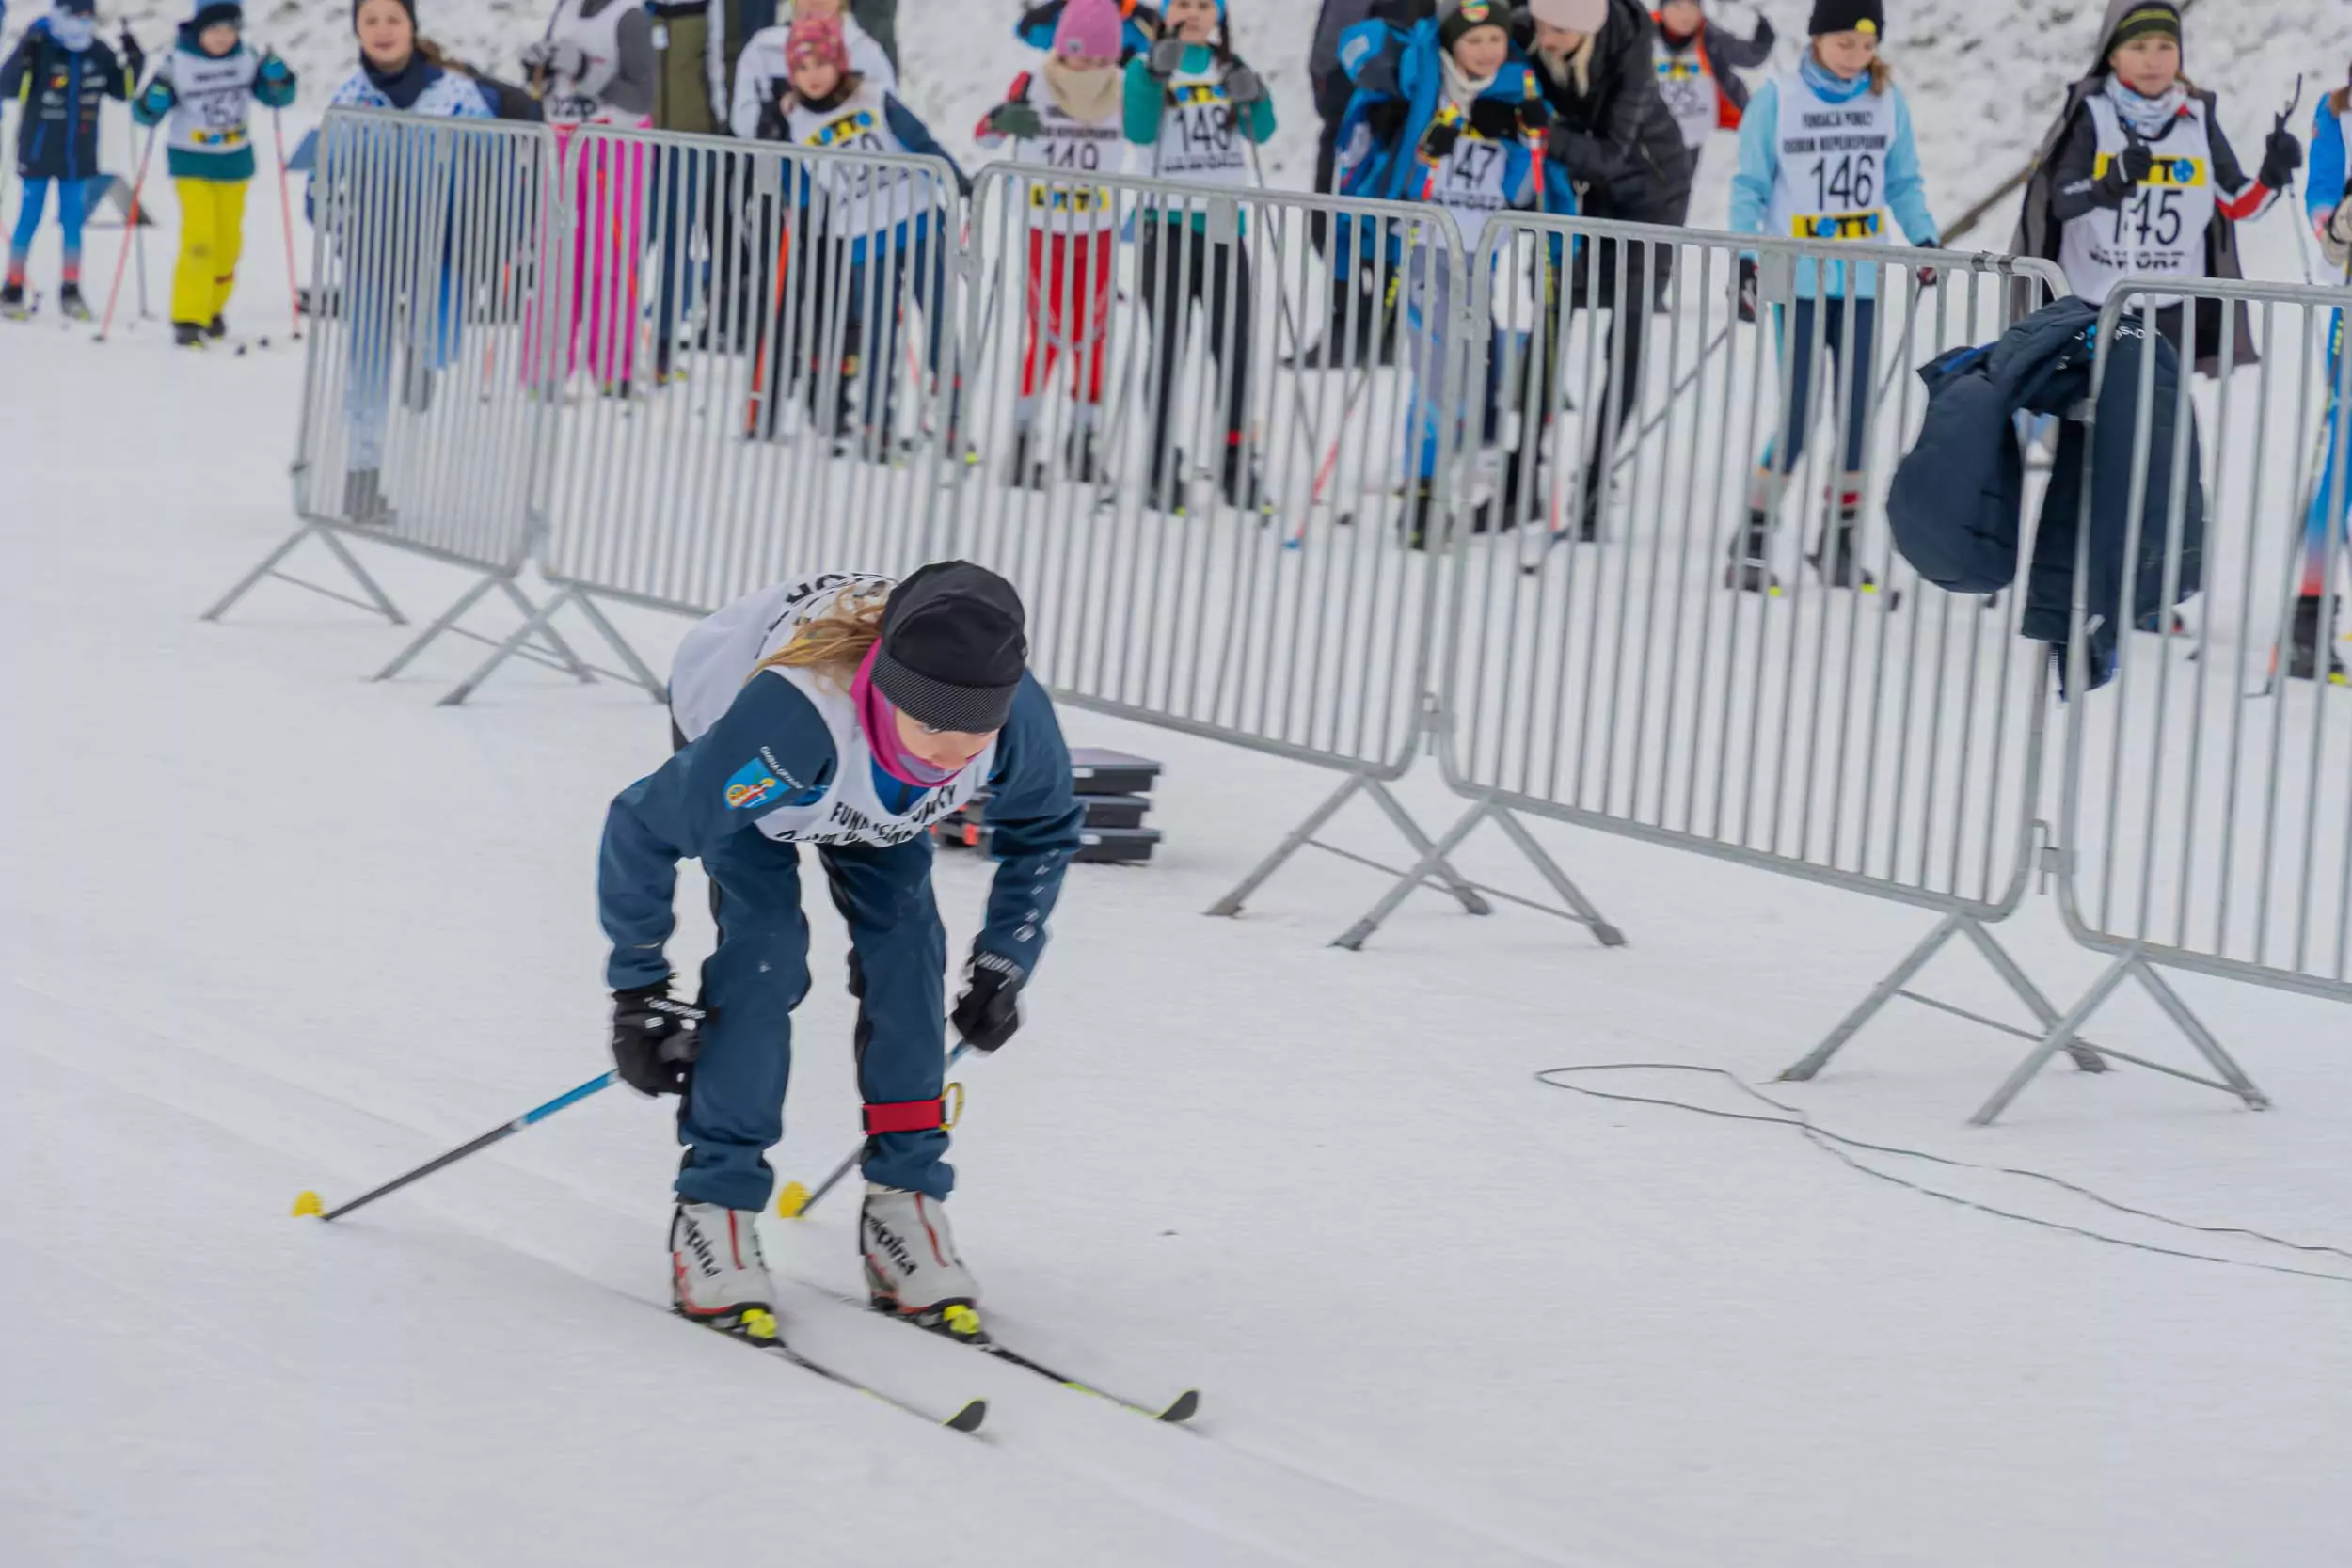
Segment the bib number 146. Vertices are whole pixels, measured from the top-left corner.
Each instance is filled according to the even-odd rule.
[[[1876,206],[1877,167],[1874,153],[1848,153],[1833,161],[1825,155],[1815,163],[1817,210],[1845,209],[1853,211]]]

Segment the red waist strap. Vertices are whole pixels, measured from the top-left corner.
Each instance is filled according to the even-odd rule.
[[[947,1106],[945,1099],[877,1104],[869,1103],[864,1106],[865,1131],[868,1136],[938,1129],[947,1124]]]

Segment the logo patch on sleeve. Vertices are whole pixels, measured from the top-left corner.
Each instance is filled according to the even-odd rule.
[[[782,783],[764,761],[755,759],[742,766],[728,781],[725,790],[726,804],[730,810],[755,809],[772,801],[782,787]]]

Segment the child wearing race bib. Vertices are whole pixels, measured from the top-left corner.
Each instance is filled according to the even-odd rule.
[[[1743,119],[1729,226],[1734,231],[1862,246],[1888,245],[1893,223],[1915,246],[1935,248],[1939,230],[1927,204],[1908,104],[1878,52],[1886,26],[1882,0],[1815,0],[1806,55],[1799,70],[1758,88]],[[1854,262],[1797,259],[1794,307],[1774,307],[1774,327],[1788,379],[1785,418],[1749,483],[1747,522],[1732,541],[1725,586],[1758,594],[1781,591],[1768,560],[1775,515],[1810,436],[1820,382],[1833,386],[1841,471],[1832,483],[1822,545],[1807,558],[1827,586],[1876,593],[1877,583],[1858,560],[1857,538],[1876,366],[1875,339],[1880,273],[1864,253]],[[1758,270],[1754,258],[1740,261],[1740,316],[1756,320]],[[1922,269],[1921,286],[1933,284],[1933,271]]]
[[[2303,152],[2294,135],[2281,129],[2267,137],[2259,172],[2249,180],[2220,127],[2216,96],[2197,89],[2185,73],[2181,8],[2170,0],[2112,0],[2105,18],[2098,63],[2071,91],[2029,186],[2016,252],[2058,261],[2077,295],[2100,305],[2125,277],[2239,277],[2234,225],[2260,214],[2300,166]],[[2217,373],[2223,327],[2218,301],[2199,302],[2193,347],[2179,296],[2134,295],[2156,307],[2158,329],[2206,374]],[[2253,343],[2240,313],[2236,364],[2253,363]]]
[[[1190,307],[1199,302],[1205,317],[1206,346],[1221,371],[1216,414],[1223,436],[1218,491],[1227,505],[1247,513],[1263,510],[1262,485],[1247,435],[1254,291],[1248,256],[1239,237],[1212,239],[1203,204],[1196,200],[1143,212],[1138,261],[1141,293],[1153,323],[1153,374],[1147,418],[1152,451],[1148,503],[1165,514],[1184,514],[1185,454],[1175,444],[1175,384],[1185,355]],[[1168,0],[1164,35],[1149,53],[1130,60],[1124,81],[1125,136],[1139,147],[1136,173],[1195,184],[1247,188],[1254,183],[1248,144],[1263,144],[1277,129],[1273,106],[1263,81],[1232,52],[1225,25],[1225,0]]]
[[[175,45],[131,107],[137,123],[152,128],[167,119],[167,166],[181,214],[181,241],[172,291],[171,316],[176,345],[199,349],[227,333],[223,313],[233,290],[241,250],[246,188],[257,171],[249,127],[249,104],[256,101],[278,110],[293,103],[297,87],[294,73],[274,51],[258,58],[241,39],[242,7],[238,0],[207,0],[177,31]]]
[[[30,313],[25,290],[30,249],[54,188],[63,247],[58,310],[70,319],[87,320],[90,314],[80,289],[83,234],[88,196],[100,175],[99,119],[105,98],[128,100],[145,66],[144,55],[125,25],[120,57],[97,34],[94,0],[56,0],[52,14],[32,24],[0,69],[0,101],[18,101],[17,169],[24,182],[4,284],[0,282],[0,318],[23,319]]]
[[[715,1328],[770,1338],[778,1306],[755,1227],[774,1185],[766,1151],[781,1140],[797,1010],[812,986],[802,884],[803,846],[850,928],[856,1075],[866,1131],[861,1251],[874,1305],[967,1339],[979,1332],[978,1287],[956,1251],[946,1203],[954,1188],[943,1017],[973,1049],[991,1053],[1013,1038],[1084,819],[1053,703],[1026,667],[1025,613],[1011,583],[966,562],[927,564],[900,582],[845,571],[762,589],[702,622],[680,643],[669,685],[675,754],[612,801],[596,875],[612,997],[612,1047],[619,1077],[643,1093],[678,1096],[677,1138],[684,1147],[670,1237],[675,1309]],[[933,892],[930,827],[982,795],[996,870],[960,998],[946,1002],[947,941]],[[676,865],[698,859],[710,881],[719,936],[692,1004],[670,996]]]
[[[1497,213],[1536,206],[1573,212],[1573,194],[1563,182],[1546,185],[1543,149],[1551,117],[1534,71],[1508,34],[1509,7],[1499,0],[1442,0],[1436,18],[1419,23],[1397,49],[1386,23],[1360,24],[1343,39],[1340,60],[1358,88],[1343,121],[1339,164],[1343,195],[1423,202],[1449,208],[1464,242],[1464,266],[1477,266],[1484,226]],[[1407,320],[1414,378],[1407,426],[1412,489],[1406,523],[1406,543],[1418,550],[1429,543],[1444,421],[1462,415],[1440,407],[1454,304],[1454,266],[1436,232],[1417,230],[1406,243]],[[1490,446],[1500,436],[1502,346],[1498,336],[1486,361],[1478,440]],[[1490,521],[1482,506],[1473,526],[1483,531]]]
[[[1712,132],[1718,129],[1739,130],[1751,97],[1748,87],[1736,71],[1768,63],[1777,39],[1770,19],[1759,14],[1755,34],[1747,40],[1708,21],[1701,0],[1669,0],[1651,15],[1656,27],[1655,55],[1659,90],[1692,152],[1694,175],[1698,159]]]
[[[1068,0],[1058,13],[1051,55],[1040,72],[1023,72],[977,129],[978,145],[991,151],[1010,141],[1015,161],[1052,171],[1027,185],[1027,278],[1022,376],[1015,414],[1015,445],[1008,483],[1042,489],[1045,467],[1033,453],[1039,393],[1064,350],[1071,356],[1072,414],[1063,447],[1065,474],[1073,483],[1092,483],[1098,476],[1095,435],[1103,390],[1104,352],[1114,291],[1117,203],[1113,191],[1079,182],[1088,173],[1118,174],[1124,165],[1121,19],[1116,0]]]
[[[831,19],[840,25],[851,71],[864,82],[895,93],[898,85],[897,72],[885,51],[848,12],[846,0],[800,0],[775,7],[775,24],[754,32],[744,42],[736,66],[728,126],[740,139],[757,139],[762,113],[789,90],[788,42],[792,24],[803,19]]]
[[[2352,516],[2352,397],[2345,396],[2344,312],[2339,309],[2330,314],[2325,456],[2305,510],[2305,562],[2283,663],[2290,678],[2347,684],[2347,673],[2333,648],[2338,562],[2337,537]],[[2327,283],[2352,283],[2352,179],[2347,172],[2347,144],[2352,142],[2352,85],[2323,97],[2313,121],[2306,205],[2329,272]]]
[[[958,189],[969,190],[968,180],[921,121],[888,90],[853,71],[842,25],[833,17],[803,13],[793,23],[787,41],[788,87],[763,116],[762,135],[815,152],[787,175],[801,257],[823,251],[816,294],[800,302],[810,308],[823,366],[841,365],[844,378],[855,373],[863,391],[854,441],[860,456],[894,462],[902,451],[895,429],[904,314],[919,308],[926,321],[925,369],[934,376],[945,374],[946,249],[954,241],[944,230],[939,208],[951,195],[915,170],[882,167],[839,154],[899,154],[934,157],[946,163]],[[956,445],[957,396],[951,390],[945,440]],[[812,407],[826,376],[810,376]]]

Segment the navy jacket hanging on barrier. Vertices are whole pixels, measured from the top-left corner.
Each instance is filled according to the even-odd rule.
[[[2016,582],[2025,480],[2024,456],[2014,416],[2022,412],[2061,419],[2056,461],[2042,508],[2027,585],[2022,635],[2063,649],[2068,641],[2079,531],[2089,528],[2090,685],[2100,686],[2113,673],[2119,620],[2139,625],[2162,612],[2176,440],[2189,441],[2175,604],[2201,589],[2204,503],[2197,430],[2176,431],[2180,364],[2172,346],[2130,314],[2119,323],[2092,426],[2069,417],[2090,395],[2099,312],[2078,298],[2055,302],[2015,325],[1994,344],[1951,351],[1920,370],[1931,397],[1922,434],[1895,474],[1887,511],[1897,547],[1925,578],[1952,593],[1982,594],[2004,591]],[[2142,374],[2153,376],[2153,407],[2147,451],[2137,458],[2145,474],[2135,571],[2126,572]],[[2080,516],[2085,461],[2092,464],[2091,516]],[[2133,598],[2127,617],[2120,602],[2129,575]]]

